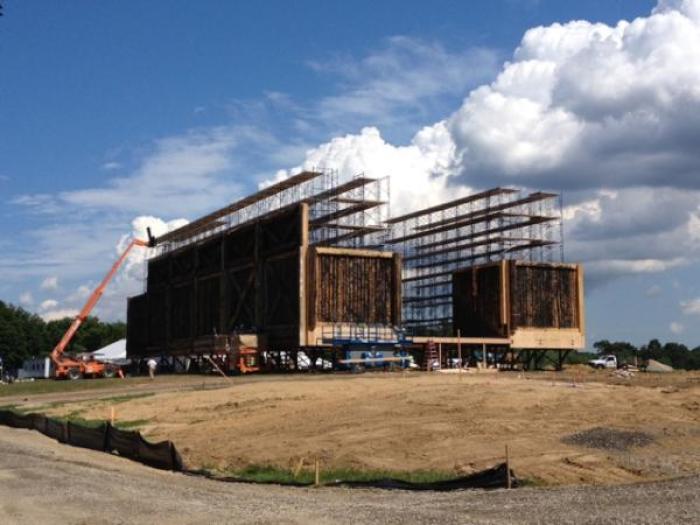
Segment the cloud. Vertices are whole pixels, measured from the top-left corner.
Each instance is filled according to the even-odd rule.
[[[472,89],[459,109],[443,120],[423,128],[404,146],[387,143],[376,127],[364,128],[359,134],[340,136],[308,151],[303,166],[335,166],[342,173],[392,174],[392,212],[423,205],[463,191],[506,185],[563,191],[567,200],[565,236],[568,258],[588,263],[591,279],[600,281],[624,275],[662,272],[700,261],[700,132],[700,0],[661,2],[650,15],[612,25],[578,21],[527,30],[511,60],[505,63],[493,82]],[[407,107],[403,86],[420,100],[422,93],[439,92],[430,79],[422,83],[398,73],[401,61],[391,56],[347,64],[344,75],[352,81],[376,67],[395,75],[400,86],[385,89],[372,82],[321,103],[330,115],[337,104],[368,118],[394,103]]]
[[[651,286],[645,290],[645,296],[651,298],[655,298],[663,294],[663,289],[658,285],[653,285]]]
[[[335,122],[342,121],[345,127],[357,127],[372,124],[386,128],[411,122],[415,127],[417,118],[429,116],[444,105],[446,98],[463,96],[467,89],[492,76],[497,70],[498,56],[493,50],[473,48],[456,52],[447,50],[442,44],[405,36],[395,36],[386,39],[384,46],[359,59],[337,56],[327,61],[310,61],[309,66],[318,73],[333,75],[342,86],[340,93],[322,98],[316,106],[314,113],[316,119],[323,122]]]
[[[121,165],[119,162],[112,161],[109,161],[102,164],[101,168],[104,170],[109,171],[120,169]]]
[[[64,192],[59,197],[64,203],[82,208],[114,209],[136,213],[152,210],[167,214],[179,212],[184,202],[188,210],[204,210],[212,200],[219,202],[222,195],[230,195],[233,184],[226,186],[218,176],[232,166],[230,154],[238,140],[237,133],[231,128],[216,128],[211,130],[192,132],[185,135],[166,138],[157,142],[155,149],[129,177],[111,179],[106,187]]]
[[[126,298],[143,293],[145,289],[145,283],[147,272],[147,260],[156,254],[153,248],[134,247],[130,252],[124,264],[106,289],[100,301],[92,314],[104,319],[124,319],[126,315]],[[157,237],[185,225],[188,221],[184,219],[178,219],[167,221],[151,216],[139,216],[131,222],[131,233],[122,235],[119,240],[113,248],[113,255],[115,259],[123,253],[132,239],[147,239],[146,228],[150,227],[152,233]],[[70,302],[76,305],[81,304],[84,298],[75,298]],[[91,289],[91,287],[83,285],[83,289]],[[109,269],[105,265],[105,272]]]
[[[34,303],[34,299],[32,294],[29,290],[25,292],[21,293],[19,297],[19,301],[20,305],[27,307],[33,305]]]
[[[498,71],[495,52],[473,49],[455,53],[438,43],[396,36],[362,58],[338,57],[309,63],[315,72],[336,86],[335,93],[312,102],[300,102],[273,90],[259,100],[231,104],[236,122],[251,123],[196,129],[156,141],[134,170],[121,177],[111,176],[104,185],[52,195],[36,194],[18,196],[12,201],[34,211],[76,217],[29,233],[34,248],[0,260],[8,275],[46,275],[46,266],[81,285],[89,280],[81,273],[108,262],[132,217],[194,218],[240,196],[281,167],[278,179],[304,167],[332,167],[346,177],[362,172],[375,176],[392,176],[392,214],[454,198],[469,191],[504,185],[564,191],[566,258],[586,262],[588,277],[599,282],[628,274],[651,274],[698,263],[700,256],[700,132],[700,0],[661,1],[650,15],[612,25],[580,21],[537,27],[527,31],[510,59]],[[123,290],[138,290],[143,262],[134,261]],[[104,312],[124,312],[122,302],[106,298]]]
[[[675,11],[668,2],[646,18],[620,22],[614,26],[578,21],[530,29],[526,32],[511,62],[507,62],[495,81],[473,91],[449,121],[458,149],[462,152],[461,163],[465,176],[503,183],[578,189],[605,186],[624,187],[644,185],[667,186],[670,174],[677,186],[700,189],[697,173],[700,161],[695,153],[699,144],[696,132],[700,123],[700,29],[700,21],[692,14],[697,12],[698,1],[677,3]]]
[[[42,282],[40,286],[40,290],[47,290],[52,291],[58,289],[58,276],[47,276]]]
[[[42,319],[47,322],[58,320],[65,318],[74,318],[80,311],[76,309],[66,308],[62,308],[60,309],[50,310],[41,314]]]
[[[239,173],[251,174],[243,172],[235,154],[245,151],[254,152],[261,148],[275,144],[275,140],[263,131],[252,126],[240,125],[191,130],[183,134],[166,137],[156,141],[150,151],[140,159],[136,168],[124,176],[109,178],[104,186],[61,192],[57,195],[43,194],[25,194],[14,197],[11,202],[38,213],[87,214],[122,213],[130,216],[157,213],[164,216],[197,215],[240,195],[247,182]],[[239,177],[233,177],[238,167]]]
[[[697,298],[681,302],[680,306],[682,311],[686,315],[700,315],[700,297]]]
[[[58,306],[59,302],[53,299],[49,299],[42,301],[38,308],[42,311],[46,311],[54,309]]]
[[[453,144],[442,122],[436,125],[422,129],[407,146],[395,146],[386,142],[382,137],[378,129],[371,127],[365,128],[358,134],[339,137],[308,151],[303,165],[286,172],[278,173],[277,178],[284,178],[290,173],[301,169],[330,168],[338,170],[341,180],[360,174],[370,177],[382,178],[391,175],[393,183],[391,193],[394,214],[430,205],[451,198],[460,193],[467,193],[469,188],[448,189],[446,179],[450,174],[448,164],[453,152]]]
[[[675,322],[671,322],[669,326],[669,330],[674,334],[680,334],[684,332],[685,328],[683,324],[673,321]]]

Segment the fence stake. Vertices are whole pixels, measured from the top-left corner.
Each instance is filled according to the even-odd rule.
[[[509,451],[509,447],[506,443],[505,448],[505,459],[507,475],[507,489],[511,489],[512,485],[511,477],[510,462]]]
[[[300,458],[296,465],[296,466],[293,471],[293,478],[297,478],[302,469],[304,464],[304,459],[302,458],[304,457]]]
[[[110,424],[113,426],[115,422],[115,409],[112,405],[112,407],[110,407]]]
[[[318,457],[315,457],[315,487],[319,487],[320,485],[320,463]]]

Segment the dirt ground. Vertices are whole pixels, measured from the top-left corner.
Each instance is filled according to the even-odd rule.
[[[531,488],[489,491],[460,491],[448,493],[392,491],[336,488],[306,489],[219,482],[152,469],[115,456],[62,445],[36,432],[0,427],[0,521],[5,525],[62,523],[71,525],[138,524],[170,525],[223,523],[248,524],[353,524],[357,523],[414,524],[456,523],[473,524],[589,524],[612,523],[638,524],[696,523],[700,510],[700,476],[676,480],[611,487],[581,486],[549,489]]]
[[[565,374],[476,373],[472,374],[370,373],[359,375],[305,375],[234,378],[228,387],[163,393],[122,401],[77,401],[43,410],[50,415],[78,414],[87,419],[105,419],[114,405],[118,420],[135,422],[150,440],[170,439],[177,445],[188,467],[232,471],[251,465],[271,465],[287,469],[320,455],[324,468],[403,471],[423,470],[466,473],[502,462],[506,443],[510,446],[512,465],[518,476],[541,485],[614,484],[665,479],[700,473],[700,373],[639,374],[630,379],[618,379],[607,372],[576,368]],[[653,441],[645,446],[594,448],[561,442],[566,436],[596,428],[648,433]]]

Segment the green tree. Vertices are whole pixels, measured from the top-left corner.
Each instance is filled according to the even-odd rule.
[[[60,340],[72,322],[69,318],[46,322],[38,316],[30,313],[21,308],[0,301],[0,355],[3,359],[6,367],[12,368],[21,366],[22,361],[29,358],[48,355]],[[83,324],[66,350],[68,352],[94,351],[126,336],[126,326],[124,322],[104,323],[95,317],[90,317]]]
[[[633,363],[638,350],[635,346],[628,342],[616,341],[618,342],[611,342],[607,340],[596,341],[593,346],[597,351],[599,355],[614,355],[620,363]]]

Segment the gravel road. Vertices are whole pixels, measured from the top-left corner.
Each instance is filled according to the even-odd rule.
[[[509,491],[464,491],[448,493],[414,493],[356,489],[302,489],[244,484],[229,484],[151,469],[118,457],[62,445],[36,432],[0,427],[0,517],[3,524],[115,524],[119,523],[178,524],[204,523],[275,524],[415,523],[419,524],[450,523],[500,524],[523,523],[695,523],[700,513],[700,476],[672,481],[613,487],[572,487],[553,489],[528,488]]]

